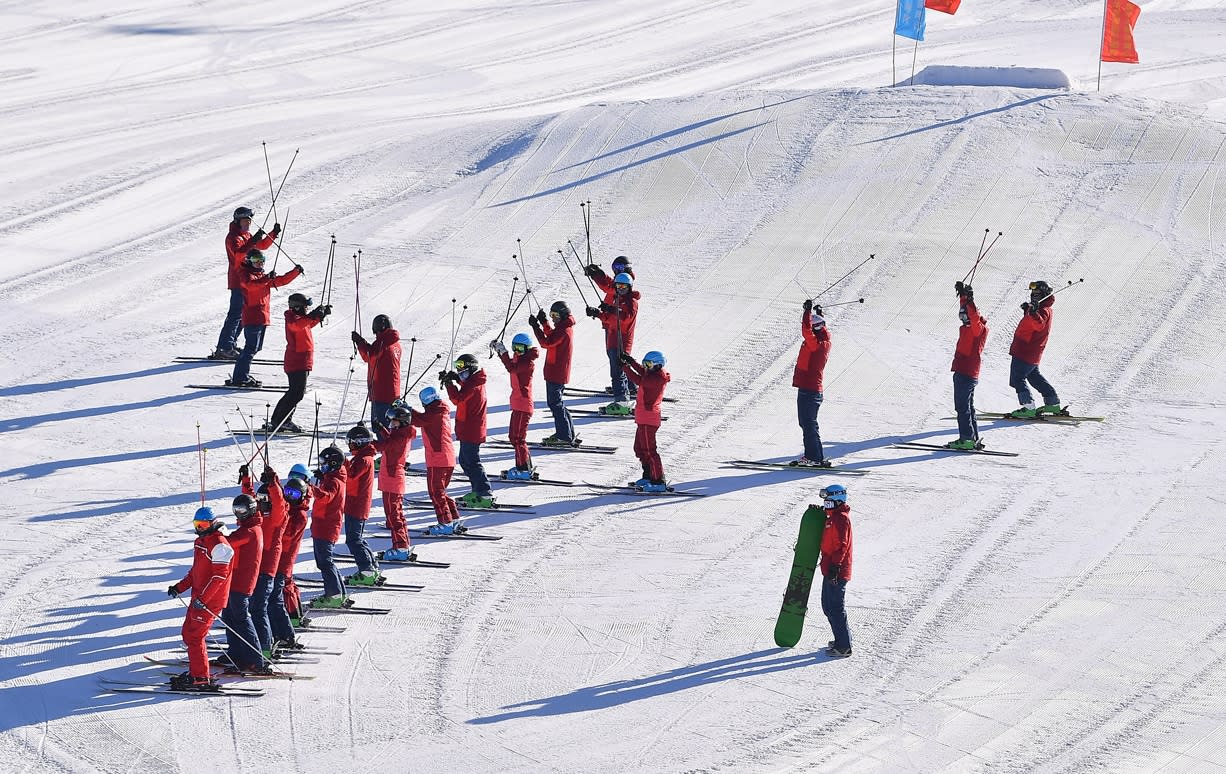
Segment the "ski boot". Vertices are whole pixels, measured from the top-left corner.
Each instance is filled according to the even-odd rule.
[[[455,524],[453,523],[442,524],[441,522],[428,527],[425,531],[428,535],[435,536],[443,536],[455,534]]]
[[[968,451],[977,449],[977,442],[972,439],[959,439],[959,440],[946,443],[945,448],[956,450]]]
[[[836,658],[844,658],[852,656],[852,648],[841,649],[831,644],[825,651],[826,655]]]
[[[287,432],[298,433],[304,432],[299,425],[288,419],[282,423],[282,430]]]
[[[286,640],[276,640],[273,644],[273,652],[275,656],[291,653],[305,651],[307,646],[295,638]]]
[[[230,377],[225,380],[225,385],[230,387],[253,388],[258,388],[262,386],[262,383],[252,377],[248,376],[246,379],[239,383],[235,383]]]
[[[531,463],[526,466],[517,466],[502,472],[501,477],[505,480],[515,480],[522,481],[533,480],[536,476],[535,468]]]
[[[337,609],[345,607],[347,599],[342,593],[337,595],[324,595],[311,600],[308,606],[313,609]]]
[[[1055,403],[1051,404],[1046,404],[1037,408],[1036,413],[1037,416],[1050,415],[1054,416],[1069,415],[1069,412],[1059,403]]]
[[[169,681],[171,689],[179,691],[214,692],[219,692],[221,689],[219,684],[215,680],[210,677],[194,677],[188,672],[184,672],[180,674],[172,676]]]
[[[217,349],[208,356],[208,359],[213,360],[236,360],[241,353],[235,349],[223,350]]]
[[[393,548],[380,552],[378,558],[383,560],[403,562],[416,560],[416,554],[412,552],[411,548]]]
[[[265,664],[260,665],[251,664],[226,670],[224,674],[238,676],[273,676],[278,673],[271,665]]]
[[[663,493],[669,491],[670,489],[667,483],[664,479],[655,479],[640,487],[639,490],[648,493]]]
[[[634,406],[628,402],[615,401],[599,409],[600,413],[607,416],[628,416],[632,414],[634,410]]]
[[[462,507],[493,510],[497,507],[496,503],[492,495],[488,493],[483,495],[475,492],[470,492],[457,499],[457,503]]]
[[[813,460],[803,456],[789,463],[790,466],[799,467],[828,468],[832,467],[832,463],[828,460],[824,459],[818,460]]]
[[[380,585],[385,581],[385,577],[380,574],[377,569],[372,569],[367,571],[359,571],[345,578],[345,585],[367,587],[374,587]]]
[[[216,667],[225,669],[234,667],[234,662],[230,659],[229,654],[223,654],[209,660],[209,667]]]
[[[1032,401],[1031,403],[1025,404],[1015,411],[1006,414],[1006,418],[1019,419],[1034,419],[1038,413],[1035,405]]]

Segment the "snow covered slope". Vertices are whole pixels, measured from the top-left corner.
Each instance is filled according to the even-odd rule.
[[[135,4],[82,4],[75,17],[47,2],[2,11],[6,184],[0,191],[0,430],[6,438],[0,545],[10,580],[0,592],[0,756],[21,771],[847,771],[1208,771],[1226,767],[1223,571],[1219,553],[1226,306],[1220,244],[1226,206],[1215,191],[1223,169],[1221,8],[1206,1],[1145,4],[1141,67],[1109,66],[1103,92],[940,86],[887,89],[889,4],[682,2],[450,4],[430,12],[395,3],[311,1],[285,6],[220,2],[170,13]],[[265,411],[266,395],[217,396],[182,385],[223,378],[224,367],[172,363],[174,355],[207,353],[225,309],[219,244],[233,206],[269,206],[262,140],[276,177],[301,149],[278,205],[291,253],[308,271],[293,287],[318,295],[331,234],[337,235],[336,315],[320,333],[314,388],[327,429],[336,423],[350,365],[354,288],[350,255],[362,248],[361,329],[381,311],[417,342],[414,372],[450,345],[451,298],[467,306],[458,349],[476,352],[491,371],[492,434],[505,434],[507,378],[484,348],[501,326],[520,237],[538,298],[579,301],[555,251],[583,245],[579,201],[592,202],[595,257],[632,256],[644,298],[636,351],[664,350],[674,379],[660,448],[671,480],[711,495],[695,500],[618,498],[586,489],[515,488],[501,496],[538,512],[473,519],[503,541],[423,547],[451,570],[389,569],[393,581],[426,583],[423,594],[371,594],[394,611],[311,641],[344,650],[258,699],[182,700],[102,694],[97,678],[145,674],[138,657],[175,648],[183,609],[164,595],[189,562],[191,512],[198,502],[197,421],[207,450],[209,504],[226,509],[239,457],[223,423]],[[783,652],[770,639],[800,513],[826,479],[723,468],[724,459],[798,454],[792,375],[802,300],[871,255],[876,257],[823,300],[866,300],[828,313],[834,342],[821,421],[829,454],[869,474],[850,480],[857,558],[848,597],[856,656],[827,662],[825,620],[815,614],[799,647]],[[985,231],[1004,233],[976,275],[976,296],[992,327],[977,402],[983,410],[1010,410],[1007,345],[1030,279],[1085,282],[1060,295],[1044,370],[1075,411],[1109,418],[1075,427],[982,425],[988,446],[1022,454],[1006,460],[891,449],[892,442],[952,440],[949,364],[958,322],[952,284],[968,270]],[[1067,1],[1037,15],[1028,2],[997,3],[931,19],[920,65],[1060,67],[1082,85],[1092,76],[1097,4]],[[580,420],[585,439],[622,447],[614,457],[537,455],[544,476],[610,484],[637,475],[631,423]],[[582,320],[574,385],[599,388],[607,377],[598,326]],[[277,467],[305,460],[306,442],[276,442]],[[360,415],[351,389],[340,431]],[[284,336],[273,326],[265,354],[278,355]],[[490,450],[488,469],[511,465],[507,453]],[[543,405],[531,434],[549,432]]]

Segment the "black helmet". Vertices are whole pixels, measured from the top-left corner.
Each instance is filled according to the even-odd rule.
[[[380,314],[375,316],[372,322],[372,327],[373,331],[376,335],[393,327],[390,318],[384,314]]]
[[[350,446],[363,446],[373,443],[374,438],[371,432],[365,425],[360,423],[349,430],[347,434],[347,441]]]
[[[232,509],[235,517],[241,521],[249,518],[257,514],[259,510],[257,501],[253,496],[244,493],[235,497],[232,503]]]
[[[385,421],[389,423],[393,421],[398,421],[402,423],[408,423],[411,418],[411,410],[407,403],[401,399],[393,401],[385,416]]]
[[[1039,301],[1052,294],[1052,290],[1048,283],[1042,280],[1031,281],[1029,285],[1032,301]]]
[[[320,470],[327,474],[339,470],[344,462],[344,456],[341,450],[334,445],[322,449],[319,453],[318,458]]]
[[[292,293],[288,299],[288,307],[297,312],[305,314],[307,310],[312,304],[313,300],[301,293]]]
[[[613,259],[611,266],[612,269],[615,274],[624,272],[628,272],[632,270],[630,260],[627,256],[619,255]]]
[[[271,503],[268,484],[262,483],[256,490],[256,496],[258,508],[261,513],[271,513]]]
[[[291,477],[283,483],[283,492],[286,499],[290,502],[297,504],[304,500],[309,489],[308,483],[303,479],[295,477]]]
[[[244,263],[248,267],[259,270],[263,269],[266,259],[261,250],[253,249],[247,253]]]
[[[477,358],[470,354],[461,354],[456,359],[454,365],[455,370],[462,378],[466,378],[476,372],[479,368],[479,364]]]
[[[243,206],[235,209],[233,215],[233,220],[237,221],[243,218],[247,218],[249,219],[254,218],[254,212],[248,207]]]
[[[565,318],[570,315],[570,311],[565,301],[558,300],[551,305],[550,312],[552,314],[557,314],[561,318]]]

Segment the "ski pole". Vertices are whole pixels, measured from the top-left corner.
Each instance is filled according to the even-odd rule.
[[[270,209],[274,217],[274,222],[279,222],[279,218],[276,214],[276,196],[271,175],[270,165],[266,142],[262,141],[262,147],[266,165],[266,170],[270,191],[271,205]],[[266,213],[265,222],[266,223],[268,213]]]
[[[816,296],[813,297],[814,302],[815,301],[844,280],[868,262],[875,258],[875,254],[870,254],[869,257],[854,267],[844,275],[828,286]]]
[[[206,495],[205,476],[206,471],[204,453],[204,449],[201,437],[201,426],[198,419],[196,423],[197,433],[198,461],[201,485],[201,506],[205,504]]]
[[[308,467],[315,458],[315,449],[319,434],[319,416],[321,403],[316,392],[314,395],[315,413],[315,417],[314,426],[311,439],[309,445],[307,463]]]
[[[223,422],[235,445],[237,450],[238,456],[241,462],[245,460],[245,456],[240,443],[237,437],[237,433],[231,428],[227,419],[223,418]]]
[[[1084,282],[1084,278],[1080,278],[1076,281],[1068,280],[1066,285],[1057,289],[1053,290],[1049,293],[1041,298],[1036,303],[1040,303],[1045,300],[1076,285]]]
[[[585,208],[584,202],[580,202],[581,211],[583,218],[585,230],[587,260],[589,266],[593,263],[591,244],[591,201],[587,199]]]
[[[335,445],[336,438],[343,418],[344,407],[347,401],[347,396],[355,370],[354,366],[354,362],[356,355],[351,355],[349,372],[343,394],[337,421],[332,438],[332,444]]]
[[[821,305],[823,309],[827,309],[844,305],[855,304],[863,304],[865,300],[864,298],[860,298],[847,301]]]
[[[254,450],[255,446],[253,426],[252,423],[248,422],[247,417],[243,414],[241,406],[236,406],[236,410],[242,419],[243,419],[244,425],[248,432],[252,449]]]
[[[411,368],[417,339],[414,337],[410,339],[410,351],[407,362],[404,382],[407,384],[410,376]],[[402,401],[407,395],[408,389],[407,387],[402,393]]]
[[[276,245],[277,251],[274,260],[274,264],[272,268],[272,273],[275,273],[278,260],[283,251],[281,245],[280,233],[274,243],[275,247]],[[287,216],[282,226],[283,230],[287,229],[289,220],[290,211],[287,206]]]
[[[283,674],[283,670],[278,669],[271,661],[262,657],[262,648],[253,645],[227,624],[221,616],[210,609],[197,600],[190,605],[179,596],[174,597],[190,611],[192,606],[195,605],[200,609],[214,616],[214,619],[220,622],[225,629],[231,634],[254,651],[261,654],[261,660],[266,661],[268,666],[276,672]]]
[[[581,270],[586,268],[576,249],[569,239],[568,244],[575,256],[581,268]],[[588,278],[594,292],[599,299],[601,292],[595,283],[593,278],[589,275]],[[589,267],[591,265],[590,261],[588,265]],[[584,272],[586,276],[586,271],[584,271]]]
[[[267,434],[264,441],[256,452],[250,459],[246,460],[245,464],[249,466],[258,456],[263,456],[265,466],[269,467],[269,458],[267,452],[268,445],[271,440],[280,430],[289,417],[288,412],[277,425]]]
[[[507,310],[504,319],[504,323],[497,337],[500,341],[504,336],[512,315],[511,306],[513,301],[518,280],[518,276],[513,277],[513,285],[508,299]],[[491,346],[489,350],[489,357],[493,358],[493,347]]]
[[[559,249],[557,251],[573,281],[585,307],[590,306],[587,302],[582,289],[575,276],[563,251]]]
[[[431,361],[415,381],[406,389],[404,394],[407,395],[409,391],[419,383],[429,372],[433,368],[435,363],[442,357],[441,353],[435,355]]]
[[[354,328],[354,333],[360,333],[359,327],[361,319],[360,312],[360,270],[361,250],[359,249],[353,256],[355,271],[355,305]],[[355,356],[357,352],[357,343],[353,341],[353,347]]]
[[[448,362],[452,362],[454,357],[454,351],[456,336],[456,307],[457,299],[452,297],[451,302],[451,330],[452,334],[448,356]]]
[[[322,300],[324,305],[329,305],[332,288],[335,252],[337,241],[334,233],[331,237],[331,242],[327,259],[324,275],[323,287],[321,291]]]
[[[295,161],[299,152],[299,149],[295,149],[294,153],[283,177],[275,193],[273,193],[272,200],[273,207],[275,210],[275,202],[277,199]],[[268,214],[267,212],[265,218],[261,226],[261,230],[265,224],[266,225]]]
[[[969,272],[964,277],[962,281],[965,283],[969,280],[970,284],[973,284],[975,274],[981,262],[995,245],[1001,236],[1003,236],[1003,232],[998,232],[991,242],[987,244],[986,250],[982,245],[980,253]],[[986,242],[987,236],[990,230],[985,229],[983,242]]]

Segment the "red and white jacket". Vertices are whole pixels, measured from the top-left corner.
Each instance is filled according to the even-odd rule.
[[[199,601],[208,612],[218,616],[227,604],[231,581],[232,563],[235,553],[227,538],[219,529],[195,538],[192,565],[185,577],[175,585],[180,592],[192,591],[192,603]]]
[[[628,294],[618,296],[614,293],[613,298],[605,303],[614,307],[614,311],[600,311],[599,318],[605,331],[606,350],[619,348],[623,352],[632,352],[640,292],[631,290]],[[621,333],[619,338],[619,324]]]
[[[639,387],[635,410],[635,420],[638,425],[658,427],[662,424],[662,404],[666,387],[671,380],[670,374],[662,369],[647,370],[637,363],[623,363],[623,370],[629,380]]]

